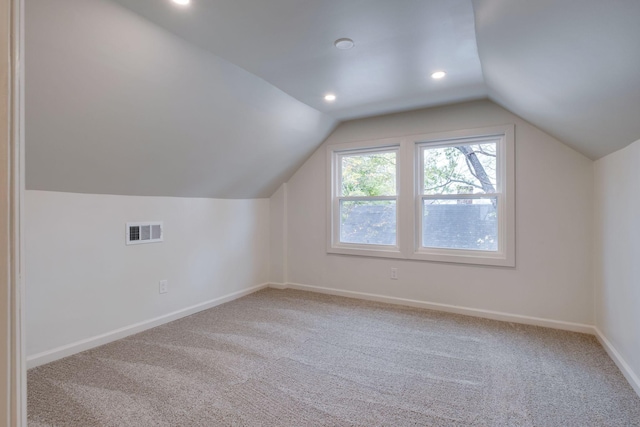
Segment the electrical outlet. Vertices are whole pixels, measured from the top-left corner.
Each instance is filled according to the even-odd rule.
[[[398,279],[398,269],[396,268],[391,268],[391,272],[390,277],[391,279],[396,280]]]
[[[161,280],[159,283],[159,293],[162,294],[167,293],[168,291],[168,280]]]

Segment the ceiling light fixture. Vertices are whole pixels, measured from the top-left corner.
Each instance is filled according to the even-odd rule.
[[[179,5],[185,6],[190,4],[190,0],[171,0],[175,3]]]
[[[431,77],[434,79],[441,79],[445,77],[446,75],[447,74],[443,71],[438,71],[431,74]]]
[[[323,98],[328,102],[332,102],[336,100],[336,95],[332,94],[328,94]]]
[[[341,50],[347,50],[353,48],[355,44],[352,39],[346,38],[340,38],[334,42],[335,47]]]

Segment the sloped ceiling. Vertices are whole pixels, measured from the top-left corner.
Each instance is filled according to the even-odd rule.
[[[311,107],[340,120],[484,97],[486,92],[476,46],[473,8],[470,0],[225,0],[192,0],[190,7],[178,8],[168,0],[113,0],[183,38],[253,73]],[[339,51],[334,46],[334,40],[346,37],[353,39],[357,47],[348,51]],[[445,68],[449,73],[449,79],[435,81],[427,77],[433,72]],[[323,98],[326,92],[334,92],[339,97],[335,103],[326,103]]]
[[[593,159],[597,159],[640,139],[640,0],[474,0],[478,48],[489,95],[492,100],[522,117]]]
[[[488,97],[594,159],[640,139],[640,3],[636,0],[346,0],[195,0],[183,9],[167,0],[30,0],[26,2],[26,170],[28,189],[114,194],[236,198],[269,197],[342,120]],[[343,52],[332,47],[335,39],[348,36],[356,42],[356,48]],[[437,82],[427,76],[443,68],[449,75]],[[339,99],[329,105],[322,96],[333,91]]]
[[[29,0],[26,4],[26,189],[130,195],[230,198],[269,197],[333,129],[336,121],[232,63],[190,44],[112,2],[101,0]]]

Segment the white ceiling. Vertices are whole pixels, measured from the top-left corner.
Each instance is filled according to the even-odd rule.
[[[26,4],[26,37],[27,189],[121,194],[249,198],[269,196],[317,147],[339,121],[487,97],[595,159],[640,139],[640,0],[192,0],[190,7],[180,8],[168,0],[29,0]],[[353,38],[356,47],[342,52],[332,45],[340,37]],[[440,68],[449,74],[438,82],[428,76]],[[322,99],[327,92],[336,93],[338,100],[330,105]]]
[[[487,97],[476,46],[473,8],[470,0],[267,0],[193,0],[189,7],[176,7],[170,0],[114,0],[189,41],[249,71],[310,106],[337,119],[342,120],[465,100]],[[334,40],[345,37],[351,38],[357,45],[352,50],[342,51],[334,48]],[[439,82],[428,77],[436,70],[448,70],[449,77]],[[327,104],[322,97],[330,91],[338,96],[337,102]]]
[[[304,103],[339,120],[343,120],[449,103],[487,96],[595,160],[640,138],[640,0],[407,0],[192,0],[191,7],[179,9],[169,0],[114,0],[187,40],[253,73]],[[357,45],[352,51],[339,51],[333,47],[333,40],[350,36]],[[426,76],[440,68],[450,73],[443,81],[432,81]],[[329,105],[321,99],[326,92],[335,92],[339,100]]]
[[[478,46],[490,98],[593,159],[599,158],[640,139],[640,0],[474,0]]]

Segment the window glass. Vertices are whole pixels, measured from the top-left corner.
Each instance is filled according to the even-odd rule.
[[[341,161],[341,196],[347,197],[362,196],[368,197],[373,196],[392,196],[396,195],[396,161],[397,153],[394,151],[390,152],[381,152],[347,155],[342,156]]]
[[[373,201],[341,201],[340,206],[340,241],[344,243],[386,245],[396,245],[396,201],[393,200]]]
[[[422,246],[432,248],[498,251],[497,199],[467,199],[429,199],[423,200],[422,233]]]
[[[424,148],[423,153],[423,194],[435,195],[440,194],[464,194],[495,193],[497,185],[496,172],[496,142],[472,144],[430,148]]]

